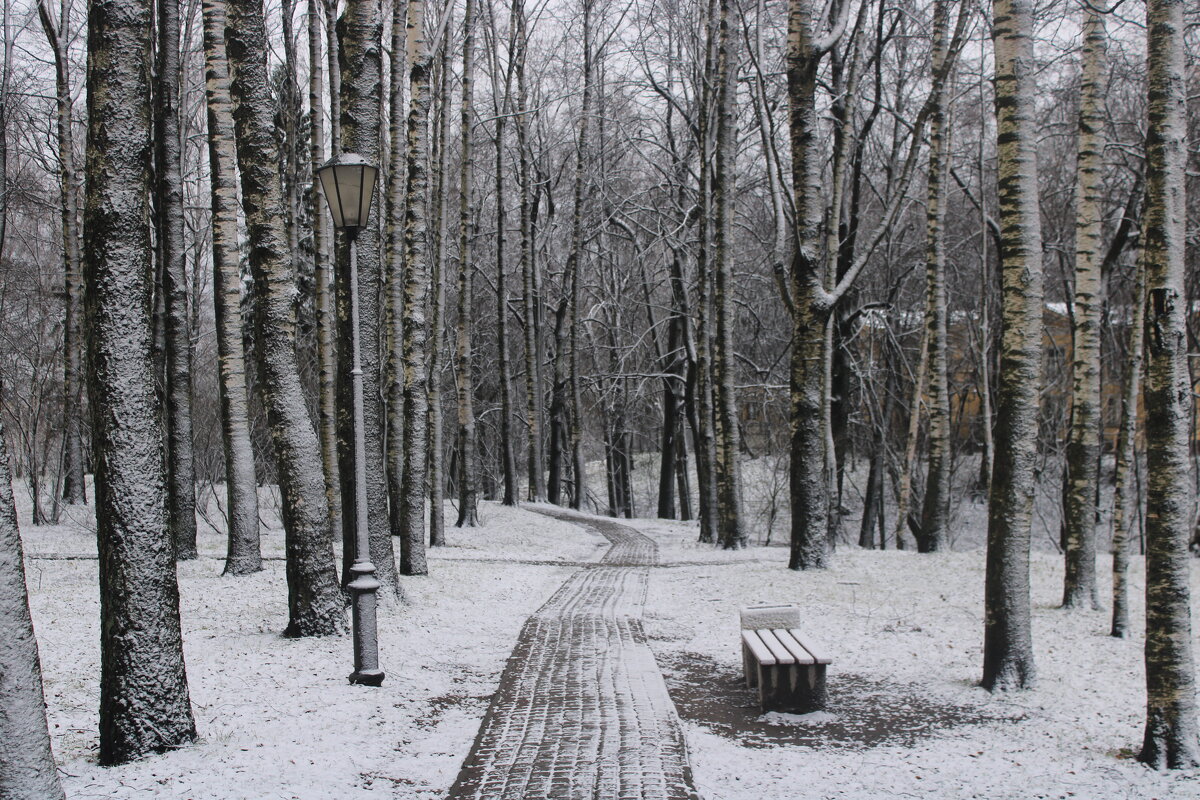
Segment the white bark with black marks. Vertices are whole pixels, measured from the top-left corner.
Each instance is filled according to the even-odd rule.
[[[1147,0],[1148,102],[1146,202],[1143,220],[1143,255],[1146,273],[1144,322],[1147,479],[1146,557],[1146,643],[1147,716],[1140,760],[1157,769],[1200,767],[1200,726],[1197,721],[1195,664],[1192,648],[1188,549],[1195,501],[1189,450],[1192,426],[1186,319],[1185,265],[1187,130],[1186,120],[1184,0]]]
[[[1038,402],[1041,383],[1042,341],[1042,244],[1038,202],[1036,90],[1032,40],[1032,0],[995,0],[993,38],[996,56],[996,99],[1000,213],[1002,306],[994,463],[989,508],[985,610],[983,686],[992,692],[1030,688],[1035,680],[1031,625],[1029,555],[1037,454]]]

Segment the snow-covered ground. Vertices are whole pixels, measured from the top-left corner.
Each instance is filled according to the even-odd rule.
[[[1200,773],[1152,773],[1130,757],[1140,742],[1144,697],[1141,645],[1141,559],[1134,559],[1134,637],[1124,641],[1107,638],[1107,613],[1059,611],[1061,564],[1049,553],[1034,554],[1034,632],[1040,681],[1037,690],[996,698],[977,688],[982,634],[983,554],[979,549],[934,556],[841,549],[828,572],[796,574],[785,569],[786,548],[765,546],[729,554],[696,544],[692,525],[640,520],[629,523],[658,540],[663,566],[651,570],[645,628],[682,714],[699,790],[707,800],[761,800],[803,797],[1200,798]],[[454,530],[452,507],[446,506],[450,547],[431,552],[430,576],[403,580],[403,598],[381,609],[381,648],[387,679],[380,689],[349,686],[350,637],[283,640],[286,598],[282,560],[268,560],[264,572],[247,578],[221,577],[223,541],[214,528],[201,528],[201,559],[180,566],[186,657],[200,743],[116,769],[97,767],[98,609],[94,536],[86,508],[58,527],[23,527],[34,618],[41,648],[54,746],[71,798],[433,798],[446,793],[466,753],[522,623],[576,567],[605,551],[600,537],[569,523],[484,502],[482,528]],[[834,652],[827,715],[759,717],[740,681],[737,609],[746,604],[783,601],[802,606],[810,633]],[[263,537],[267,556],[282,555],[282,534],[274,528]]]

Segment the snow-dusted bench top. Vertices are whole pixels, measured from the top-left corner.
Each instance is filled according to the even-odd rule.
[[[822,709],[826,706],[826,666],[833,661],[825,650],[800,632],[800,609],[792,605],[746,607],[741,612],[743,666],[747,687],[758,687],[762,711],[805,713]]]

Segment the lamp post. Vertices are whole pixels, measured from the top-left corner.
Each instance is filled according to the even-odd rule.
[[[375,577],[375,568],[370,559],[366,496],[364,398],[360,345],[358,278],[355,241],[358,231],[367,222],[378,170],[359,155],[345,152],[331,160],[317,171],[335,227],[343,231],[349,246],[349,282],[352,350],[352,390],[354,441],[355,516],[356,520],[354,563],[350,570],[354,577],[347,586],[353,597],[352,608],[354,659],[354,672],[348,677],[351,683],[379,687],[385,676],[379,665],[376,611],[379,582]]]

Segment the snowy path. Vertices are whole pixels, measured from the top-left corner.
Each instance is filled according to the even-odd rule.
[[[638,798],[688,799],[696,797],[680,722],[659,669],[646,642],[641,620],[649,568],[657,562],[657,546],[652,540],[631,528],[615,523],[536,509],[546,514],[587,526],[605,536],[613,545],[599,564],[590,565],[576,573],[525,623],[474,744],[448,796],[452,798],[609,798],[627,800]]]

